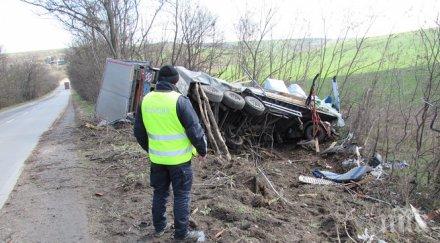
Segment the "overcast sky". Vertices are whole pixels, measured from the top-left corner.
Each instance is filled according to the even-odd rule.
[[[306,34],[312,37],[321,37],[325,34],[332,39],[341,35],[341,31],[350,23],[356,24],[356,28],[351,32],[350,36],[363,33],[373,20],[371,27],[368,32],[368,36],[385,35],[391,33],[415,30],[421,27],[427,28],[434,26],[434,20],[438,17],[440,9],[440,1],[436,0],[250,0],[246,1],[234,0],[200,0],[201,4],[205,6],[218,17],[218,23],[223,31],[226,40],[236,40],[234,25],[245,9],[251,9],[256,15],[261,14],[261,10],[271,7],[277,11],[274,23],[273,38],[285,37],[298,38]],[[17,52],[61,48],[69,46],[71,36],[56,21],[47,16],[38,15],[33,7],[16,0],[0,0],[0,43],[7,52]],[[160,22],[167,22],[167,16],[161,15]]]

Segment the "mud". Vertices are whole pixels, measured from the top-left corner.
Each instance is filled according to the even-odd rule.
[[[204,231],[209,242],[333,242],[362,241],[357,237],[367,230],[372,239],[399,242],[405,241],[436,242],[440,239],[438,228],[431,224],[432,230],[428,233],[419,232],[413,220],[404,228],[397,228],[393,221],[406,207],[394,181],[385,178],[381,181],[372,179],[362,184],[348,186],[326,186],[302,184],[298,180],[299,175],[311,175],[312,169],[317,167],[341,172],[338,161],[345,159],[340,157],[321,157],[310,151],[289,144],[284,146],[271,149],[246,149],[234,155],[232,161],[226,162],[212,156],[203,161],[195,158],[192,163],[194,174],[190,228]],[[149,184],[149,164],[146,154],[135,141],[130,124],[119,124],[115,127],[97,127],[95,121],[84,113],[82,108],[75,104],[76,124],[71,127],[72,116],[69,112],[51,131],[44,135],[36,152],[29,160],[17,186],[6,206],[2,209],[0,219],[0,241],[13,242],[41,241],[46,242],[92,241],[113,242],[169,242],[172,238],[172,231],[159,238],[154,238],[151,220],[151,206],[152,190]],[[172,223],[172,197],[168,209],[168,220]],[[257,168],[264,172],[270,183],[262,175]],[[274,187],[281,197],[277,195],[270,184]]]
[[[340,172],[339,162],[344,158],[332,157],[322,158],[293,144],[272,149],[246,150],[234,155],[232,161],[226,162],[209,155],[205,161],[196,159],[192,161],[195,176],[192,193],[191,216],[191,228],[204,231],[209,241],[224,242],[291,242],[295,241],[310,242],[333,241],[359,241],[357,236],[366,230],[377,239],[396,241],[411,240],[431,241],[435,239],[411,232],[391,232],[388,228],[388,215],[392,215],[394,207],[403,207],[403,200],[398,194],[390,191],[392,181],[378,181],[374,180],[362,185],[352,185],[350,188],[301,184],[298,180],[298,175],[311,175],[312,168],[319,167]],[[105,241],[168,242],[172,237],[172,232],[167,233],[159,239],[152,238],[153,228],[151,222],[151,203],[152,191],[149,185],[149,164],[146,154],[137,144],[132,134],[132,128],[129,124],[115,127],[98,128],[91,126],[81,126],[77,131],[83,158],[90,163],[93,173],[90,184],[95,192],[103,196],[95,196],[90,212],[93,225],[101,225],[92,232],[94,236]],[[264,172],[275,188],[286,200],[278,197],[257,169],[256,164]],[[172,200],[169,200],[168,219],[172,222]],[[382,200],[386,203],[364,198],[358,195],[367,195]],[[89,119],[84,119],[83,122],[94,123]]]

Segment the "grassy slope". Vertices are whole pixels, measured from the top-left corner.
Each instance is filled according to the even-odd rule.
[[[391,36],[381,36],[366,39],[361,52],[359,55],[359,66],[367,66],[356,73],[362,73],[373,72],[377,70],[383,70],[389,68],[406,68],[414,65],[414,61],[417,57],[417,55],[422,49],[421,43],[416,32],[407,32],[405,33],[395,34]],[[355,54],[356,48],[356,40],[352,39],[347,41],[344,45],[345,53],[341,63],[349,63]],[[331,41],[327,46],[327,53],[329,53],[324,66],[328,66],[330,59],[330,53],[335,47],[340,48],[340,44],[336,45],[336,41]],[[379,62],[385,52],[386,59],[383,66],[379,68]],[[385,49],[387,43],[389,37],[390,41],[387,49]],[[334,62],[332,66],[336,66]],[[368,65],[373,63],[376,65]]]
[[[420,60],[420,53],[423,52],[423,46],[417,32],[407,32],[405,33],[395,34],[391,36],[383,36],[366,39],[362,49],[358,55],[353,70],[357,69],[350,78],[349,83],[349,87],[358,93],[362,90],[362,83],[354,83],[350,81],[374,79],[378,79],[379,84],[383,84],[388,85],[397,78],[407,81],[403,83],[407,90],[415,88],[415,77],[411,71],[420,68],[415,66],[424,65]],[[344,45],[344,55],[341,61],[345,67],[340,70],[339,74],[340,78],[344,79],[347,73],[349,64],[355,55],[356,49],[356,40],[349,40]],[[337,50],[341,46],[333,41],[327,45],[327,53],[331,53],[336,46]],[[331,65],[331,70],[337,70],[337,62],[330,63],[330,57],[326,57],[324,67]],[[332,72],[327,75],[332,76],[338,73]],[[370,81],[363,85],[370,84]]]
[[[370,82],[364,82],[379,79],[379,85],[390,85],[397,77],[405,80],[402,84],[406,90],[414,89],[416,77],[413,70],[420,70],[420,66],[424,64],[421,60],[423,50],[423,46],[418,32],[404,32],[387,36],[371,37],[366,39],[362,45],[362,50],[358,53],[350,71],[350,75],[347,81],[346,87],[359,96],[366,84],[370,86]],[[312,77],[317,73],[321,71],[321,78],[325,78],[320,94],[322,96],[328,93],[330,86],[330,78],[336,74],[339,80],[343,81],[349,70],[349,66],[356,54],[356,47],[359,43],[359,40],[353,39],[347,39],[342,47],[341,41],[331,40],[326,44],[325,48],[320,48],[315,45],[310,52],[310,66],[306,72],[304,57],[302,62],[297,58],[289,65],[292,82],[297,82],[307,90],[311,82]],[[232,66],[221,76],[227,80],[237,67]],[[275,45],[276,51],[280,51],[281,45],[281,41],[276,41]],[[270,43],[265,42],[263,46],[266,52]],[[294,43],[299,40],[293,40],[289,49],[294,49]],[[270,73],[267,66],[263,69],[263,73]],[[276,74],[272,78],[284,79]],[[325,51],[324,60],[322,62],[322,56]],[[302,52],[304,56],[308,53]],[[332,58],[333,52],[336,55]],[[391,73],[386,70],[393,70]],[[387,48],[388,37],[389,43]]]
[[[74,102],[80,106],[81,107],[82,115],[85,118],[91,119],[94,115],[95,111],[94,106],[94,104],[83,99],[81,97],[75,90],[73,90],[72,95]]]
[[[417,81],[425,77],[424,69],[425,65],[423,58],[424,46],[417,32],[406,32],[391,36],[387,48],[388,36],[375,37],[367,39],[365,43],[364,48],[359,56],[357,65],[366,67],[357,71],[350,76],[347,82],[347,88],[359,95],[363,90],[366,85],[370,85],[376,79],[380,88],[387,89],[398,86],[403,90],[402,95],[407,96],[412,95],[413,91],[416,87]],[[355,41],[352,40],[348,42],[350,48],[347,48],[349,53],[346,57],[344,61],[346,63],[350,62],[355,50]],[[341,73],[345,75],[340,75],[340,80],[344,79],[347,72],[345,68]],[[334,44],[331,43],[328,48],[330,49],[334,48]],[[390,95],[396,95],[398,92],[390,92]]]

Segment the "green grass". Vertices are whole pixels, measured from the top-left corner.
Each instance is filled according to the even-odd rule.
[[[72,97],[74,102],[80,106],[82,112],[84,112],[84,115],[87,117],[93,117],[95,112],[94,108],[94,104],[91,102],[84,100],[76,91],[72,90]]]
[[[348,74],[347,82],[342,86],[359,98],[366,87],[376,80],[381,89],[389,89],[398,79],[405,95],[410,95],[415,88],[418,79],[423,78],[423,69],[427,62],[424,56],[425,51],[420,32],[416,31],[396,34],[389,36],[383,36],[366,38],[359,52],[356,55],[356,48],[359,44],[359,39],[348,39],[344,42],[330,39],[325,46],[319,46],[320,39],[308,42],[315,47],[307,51],[296,53],[297,57],[285,67],[282,73],[275,73],[270,77],[300,84],[307,92],[311,84],[311,80],[315,74],[321,73],[318,84],[323,86],[319,90],[319,95],[324,96],[330,93],[331,85],[331,77],[337,75],[341,85]],[[280,57],[283,49],[294,49],[299,40],[272,41],[274,48],[273,52],[275,57]],[[220,77],[231,81],[239,78],[236,74],[241,72],[241,68],[233,63]],[[261,62],[261,73],[259,83],[270,73],[268,64]],[[264,41],[261,56],[267,58],[271,41]],[[427,36],[431,39],[435,37],[435,29],[426,30]],[[273,66],[278,66],[285,61],[275,58]],[[310,61],[308,65],[305,64],[305,59],[308,55]],[[356,61],[350,66],[353,59]],[[298,57],[302,55],[302,60]]]

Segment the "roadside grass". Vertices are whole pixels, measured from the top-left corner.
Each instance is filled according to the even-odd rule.
[[[86,117],[84,118],[88,118],[90,119],[94,117],[95,110],[94,105],[93,103],[85,100],[74,90],[72,88],[72,97],[74,102],[80,107],[80,111],[84,114],[81,114]]]

